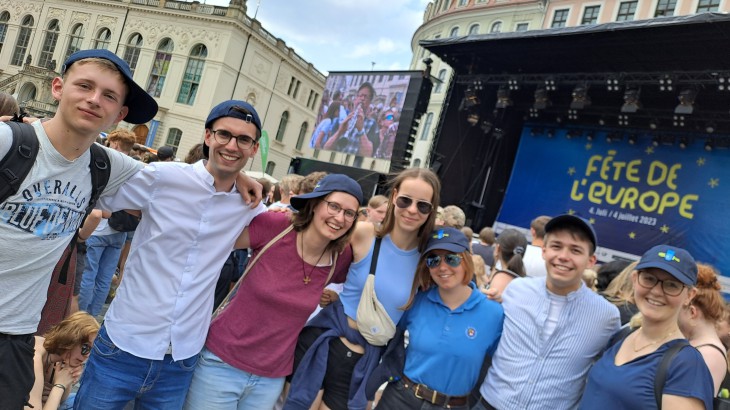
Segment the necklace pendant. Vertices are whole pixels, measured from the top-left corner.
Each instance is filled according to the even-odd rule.
[[[306,276],[303,278],[303,282],[306,286],[307,285],[311,282],[311,278]]]

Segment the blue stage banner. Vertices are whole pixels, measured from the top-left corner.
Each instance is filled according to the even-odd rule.
[[[616,258],[636,259],[653,245],[670,244],[688,249],[697,261],[713,265],[724,275],[730,276],[730,149],[705,150],[706,135],[686,135],[687,146],[683,149],[679,147],[680,136],[668,137],[646,132],[629,133],[594,129],[575,129],[547,128],[529,124],[524,128],[509,185],[495,226],[499,229],[507,226],[528,229],[530,221],[540,215],[574,214],[589,219],[597,232],[599,241],[598,258],[603,262]],[[730,279],[721,278],[726,292]],[[613,137],[612,143],[607,141],[607,136]]]
[[[150,121],[150,125],[145,144],[146,146],[151,147],[154,143],[157,131],[159,127],[159,120],[154,120],[154,119]]]

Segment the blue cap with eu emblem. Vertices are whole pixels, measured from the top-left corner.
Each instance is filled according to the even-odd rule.
[[[432,232],[423,254],[435,249],[448,251],[457,253],[470,252],[469,241],[464,233],[455,228],[449,227],[439,227]]]
[[[697,281],[698,269],[695,261],[688,251],[681,248],[675,247],[668,245],[658,245],[645,252],[635,269],[640,270],[648,268],[655,268],[663,270],[670,274],[685,285],[694,286]]]

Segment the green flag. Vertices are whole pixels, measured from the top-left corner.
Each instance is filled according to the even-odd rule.
[[[261,157],[262,163],[262,172],[266,172],[267,161],[268,157],[269,145],[269,140],[267,132],[264,130],[259,140]]]

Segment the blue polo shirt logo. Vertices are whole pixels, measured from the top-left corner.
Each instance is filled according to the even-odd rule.
[[[473,327],[469,326],[466,330],[466,335],[469,339],[473,339],[476,337],[477,333],[476,329]]]

